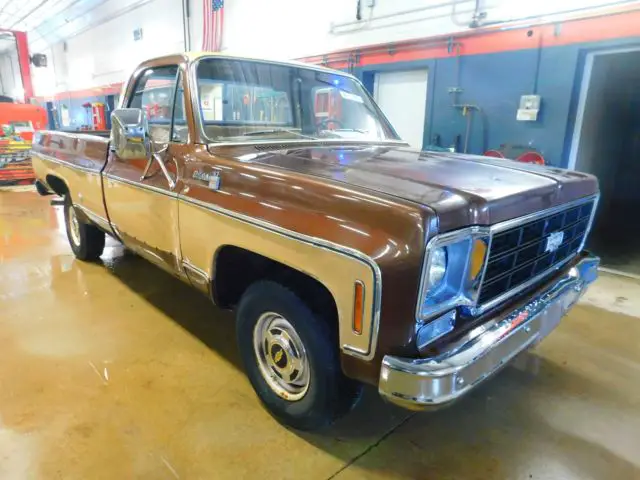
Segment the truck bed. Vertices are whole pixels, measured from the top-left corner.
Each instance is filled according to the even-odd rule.
[[[109,137],[108,132],[101,131],[89,132],[70,132],[51,130],[38,132],[32,147],[34,154],[48,156],[75,166],[100,172],[104,166],[107,160]]]
[[[32,162],[36,178],[51,190],[61,195],[59,184],[66,185],[71,193],[71,201],[82,210],[91,212],[99,218],[94,221],[103,221],[108,224],[103,198],[101,173],[107,161],[109,146],[108,132],[103,131],[87,132],[39,131],[35,136],[32,148]]]
[[[55,130],[49,130],[49,132],[54,132],[77,135],[78,134],[108,138],[110,137],[111,131],[109,130],[81,130],[83,131],[71,130],[57,129]]]

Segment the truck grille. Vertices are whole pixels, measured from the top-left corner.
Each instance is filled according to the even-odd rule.
[[[565,209],[493,234],[485,273],[478,300],[479,305],[483,305],[495,299],[501,295],[523,284],[530,279],[543,274],[551,268],[561,264],[577,253],[586,234],[595,200],[591,200],[585,203]],[[562,240],[555,250],[548,249],[548,239],[553,233],[556,240],[561,236],[558,232],[562,232]]]

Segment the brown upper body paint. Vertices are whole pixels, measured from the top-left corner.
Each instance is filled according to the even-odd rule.
[[[147,160],[125,161],[108,151],[106,138],[42,131],[34,141],[34,166],[38,180],[50,186],[53,176],[64,181],[74,204],[108,223],[100,226],[155,263],[210,294],[215,292],[217,254],[227,245],[248,249],[308,274],[325,285],[334,298],[339,315],[343,370],[348,376],[376,384],[383,355],[420,356],[415,344],[416,307],[426,244],[434,235],[473,225],[492,225],[598,193],[597,180],[588,174],[470,155],[413,151],[401,145],[367,142],[340,145],[311,141],[303,143],[220,145],[206,144],[194,119],[193,101],[185,101],[185,109],[189,132],[188,142],[168,144],[164,160],[176,184],[173,190],[155,164],[146,179],[140,179]],[[193,99],[188,71],[196,56],[178,55],[146,62],[135,72],[124,94],[130,96],[138,75],[151,66],[179,64],[186,99]],[[351,332],[354,281],[365,283],[365,329],[360,337]],[[220,186],[212,190],[201,174],[220,176]]]

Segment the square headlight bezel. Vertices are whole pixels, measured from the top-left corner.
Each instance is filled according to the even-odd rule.
[[[491,242],[491,227],[474,226],[435,236],[429,240],[426,247],[423,261],[418,302],[416,308],[416,321],[422,324],[452,308],[461,307],[476,307],[480,289],[486,268]],[[447,269],[445,276],[446,285],[439,288],[429,299],[427,293],[430,287],[428,283],[428,272],[430,267],[431,253],[436,249],[442,247],[447,248]],[[468,275],[474,243],[477,239],[483,240],[486,245],[481,271],[476,279],[469,279]]]

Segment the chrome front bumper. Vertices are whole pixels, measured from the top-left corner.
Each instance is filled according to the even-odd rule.
[[[504,317],[503,315],[476,328],[463,338],[450,346],[447,351],[431,358],[410,359],[386,355],[383,360],[379,383],[379,392],[386,399],[406,408],[419,410],[446,404],[462,396],[498,370],[519,353],[540,341],[558,325],[562,317],[580,297],[588,285],[596,279],[599,258],[589,255],[584,257],[557,280],[554,284],[538,294],[531,301]]]

